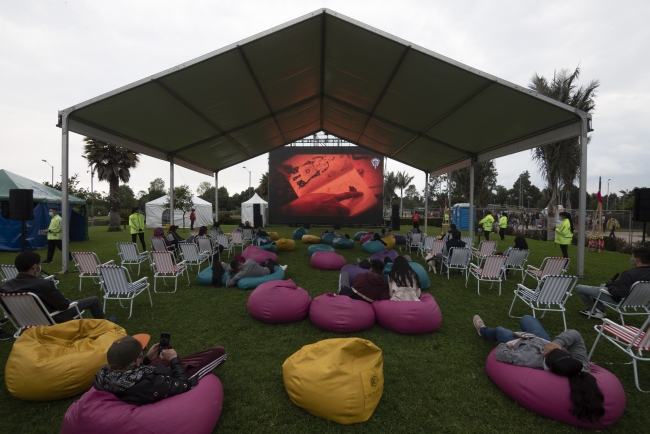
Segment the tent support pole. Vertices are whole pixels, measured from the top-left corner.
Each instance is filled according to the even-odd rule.
[[[175,214],[174,209],[174,161],[173,163],[174,157],[169,155],[170,169],[170,185],[169,194],[170,226],[175,224],[174,215]]]
[[[428,234],[428,172],[425,171],[425,187],[424,191],[425,197],[425,203],[424,222],[424,232]]]
[[[576,275],[580,278],[584,278],[585,246],[586,236],[585,226],[587,201],[586,194],[587,172],[587,135],[589,131],[589,119],[584,115],[581,122],[580,149],[580,164],[579,187],[579,207],[577,255]]]
[[[62,230],[62,274],[67,274],[69,263],[69,228],[70,220],[68,184],[69,150],[68,113],[62,114],[60,122],[62,131],[62,177],[61,200]]]
[[[219,213],[218,192],[218,187],[219,189],[218,180],[218,171],[214,172],[215,193],[215,213],[214,222],[217,222],[219,219]]]
[[[475,166],[476,158],[472,157],[470,161],[470,166],[469,170],[470,172],[469,189],[470,187],[469,196],[469,234],[473,237],[475,232],[474,229],[474,193],[475,171]]]

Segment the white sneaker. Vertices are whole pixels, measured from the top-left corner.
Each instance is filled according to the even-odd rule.
[[[482,336],[481,332],[481,328],[485,327],[485,325],[483,321],[479,315],[475,315],[473,318],[473,323],[480,337],[481,336]]]
[[[287,271],[286,270],[288,267],[288,265],[281,265],[280,267],[283,271]]]
[[[591,314],[591,318],[602,319],[606,317],[606,313],[597,308],[596,307],[593,314]],[[579,312],[587,316],[589,316],[590,312],[589,310]]]

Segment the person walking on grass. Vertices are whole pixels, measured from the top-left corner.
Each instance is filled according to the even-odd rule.
[[[191,209],[190,218],[190,228],[192,232],[196,219],[195,209],[193,208]]]
[[[483,226],[483,233],[486,240],[489,240],[489,236],[491,229],[492,231],[492,226],[494,222],[494,219],[491,211],[487,210],[486,213],[485,217],[481,220],[480,220],[478,224]]]
[[[58,209],[54,207],[49,209],[49,215],[51,219],[48,229],[44,230],[47,235],[47,245],[48,247],[46,260],[41,262],[44,264],[51,264],[57,247],[62,252],[62,233],[63,223],[62,219],[58,214]],[[69,251],[69,260],[72,261],[72,256]]]
[[[572,221],[571,216],[568,212],[562,212],[559,214],[562,219],[561,224],[555,228],[556,233],[555,238],[555,242],[559,245],[562,252],[564,258],[569,258],[568,253],[568,246],[571,242],[573,237],[573,225]]]
[[[129,224],[132,242],[136,244],[136,238],[138,236],[142,246],[142,250],[145,251],[147,250],[144,238],[145,220],[143,215],[139,211],[139,207],[135,207],[132,209],[132,213],[129,217]]]
[[[505,231],[507,227],[508,223],[508,219],[506,211],[502,212],[502,216],[500,217],[498,225],[499,225],[499,231],[500,239],[503,240],[505,239]]]

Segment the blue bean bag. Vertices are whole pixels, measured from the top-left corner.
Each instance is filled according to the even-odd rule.
[[[268,252],[276,253],[276,255],[279,251],[279,250],[276,245],[270,244],[265,244],[267,245],[257,246],[258,248]]]
[[[311,244],[308,249],[308,254],[310,258],[314,253],[319,252],[334,252],[334,248],[330,246],[323,244]]]
[[[360,231],[356,233],[353,238],[354,238],[354,241],[360,241],[361,237],[367,233],[366,231]]]
[[[309,234],[308,233],[307,229],[301,227],[297,229],[296,229],[293,234],[293,239],[296,240],[301,240],[303,235]]]
[[[363,242],[362,249],[363,251],[370,254],[374,254],[386,249],[386,247],[379,241],[368,241],[364,243]]]
[[[207,286],[211,286],[212,284],[212,267],[209,267],[200,272],[197,277],[197,283],[200,285]],[[226,284],[227,273],[224,273],[223,277],[222,278],[222,286]]]
[[[261,284],[269,281],[276,280],[283,280],[285,276],[284,270],[278,266],[274,267],[275,272],[265,276],[259,277],[244,278],[239,280],[236,285],[241,289],[244,290],[254,289]]]
[[[265,240],[270,244],[273,241],[270,236],[259,236],[255,235],[252,240],[251,244],[255,246],[258,246],[258,243],[260,239]]]
[[[338,234],[334,233],[330,233],[323,236],[321,237],[321,241],[322,243],[331,245],[335,239],[340,237]]]
[[[354,248],[354,241],[350,239],[344,238],[336,238],[333,242],[332,244],[334,248],[343,249],[350,249]]]
[[[409,262],[409,266],[417,273],[420,283],[421,290],[427,290],[430,286],[430,280],[427,273],[425,268],[421,264],[414,262]],[[385,267],[383,276],[388,280],[388,275],[392,268],[393,263],[388,263]]]

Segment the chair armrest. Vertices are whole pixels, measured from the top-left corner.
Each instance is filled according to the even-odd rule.
[[[148,277],[144,277],[134,282],[133,283],[133,284],[140,283],[144,281],[145,283],[148,279]]]
[[[42,278],[45,280],[55,280],[55,276],[53,275],[49,275],[45,277]]]
[[[517,287],[522,290],[528,291],[532,291],[531,292],[533,291],[522,284],[517,284]]]
[[[527,269],[532,269],[537,271],[541,270],[540,269],[531,265],[526,265]]]
[[[472,247],[472,253],[476,253],[480,251],[476,248]]]
[[[182,262],[175,264],[178,265],[185,265],[186,261],[187,260],[185,260],[181,261]]]
[[[471,269],[477,269],[477,270],[481,268],[477,265],[473,263],[470,263],[469,265]]]
[[[102,266],[108,265],[112,265],[114,264],[114,260],[110,260],[110,261],[105,262],[107,263],[102,264]]]

